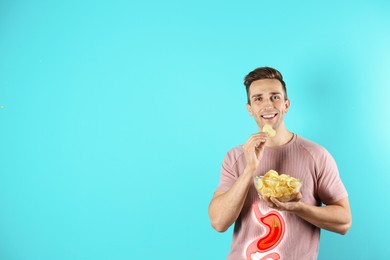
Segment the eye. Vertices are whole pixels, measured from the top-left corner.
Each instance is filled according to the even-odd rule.
[[[274,101],[280,100],[280,96],[278,95],[274,95],[270,97],[272,98],[271,99]]]
[[[262,101],[262,97],[254,97],[254,101]]]

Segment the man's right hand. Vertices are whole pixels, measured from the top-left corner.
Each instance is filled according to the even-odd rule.
[[[268,137],[267,133],[263,132],[259,132],[250,136],[250,137],[247,141],[243,146],[244,153],[246,162],[246,168],[254,173],[252,174],[255,175],[256,170],[262,158],[264,150],[265,144],[269,137]]]
[[[225,192],[216,192],[211,201],[209,207],[209,214],[212,226],[219,232],[224,232],[236,221],[242,209],[250,186],[253,185],[253,176],[255,173],[263,154],[265,144],[268,139],[267,133],[261,132],[251,136],[243,146],[244,154],[246,162],[246,166],[243,173],[238,178],[229,190]]]

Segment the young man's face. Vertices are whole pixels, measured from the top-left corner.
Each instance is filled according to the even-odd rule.
[[[284,127],[284,116],[288,111],[290,104],[289,100],[285,100],[285,93],[282,86],[281,82],[275,79],[263,79],[252,82],[250,86],[249,91],[250,104],[251,105],[247,104],[247,108],[250,115],[253,116],[256,121],[259,128],[261,129],[265,124],[269,124],[277,131],[282,124]]]

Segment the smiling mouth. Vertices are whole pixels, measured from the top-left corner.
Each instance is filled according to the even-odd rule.
[[[266,120],[271,120],[277,116],[277,112],[276,114],[273,114],[261,115],[261,119],[262,118]]]

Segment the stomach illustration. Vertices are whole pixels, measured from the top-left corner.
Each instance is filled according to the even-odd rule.
[[[266,233],[261,237],[253,241],[249,245],[246,250],[246,256],[247,260],[268,260],[272,259],[274,260],[281,259],[281,256],[276,252],[269,252],[279,245],[283,238],[286,230],[285,222],[281,214],[277,211],[273,210],[264,215],[260,210],[258,203],[254,203],[252,206],[256,218],[260,224],[266,228]]]

